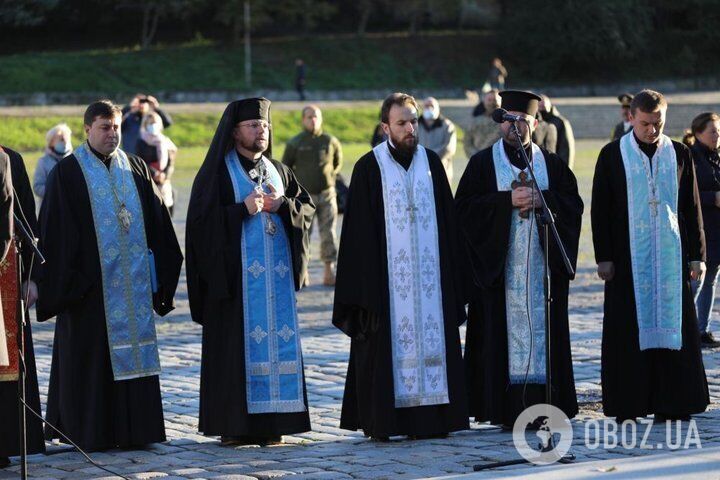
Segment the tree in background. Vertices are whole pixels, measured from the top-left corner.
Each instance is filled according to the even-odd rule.
[[[0,4],[0,25],[5,26],[19,27],[28,26],[36,26],[44,24],[47,20],[47,14],[57,6],[60,0],[3,0]]]

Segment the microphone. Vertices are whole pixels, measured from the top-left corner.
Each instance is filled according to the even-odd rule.
[[[501,108],[497,108],[492,115],[492,119],[497,123],[502,123],[506,121],[514,122],[521,121],[526,121],[525,116],[521,115],[517,115],[508,113],[505,109]]]

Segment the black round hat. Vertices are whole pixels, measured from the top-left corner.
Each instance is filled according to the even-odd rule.
[[[534,93],[528,91],[512,90],[506,90],[499,93],[502,100],[501,107],[507,111],[514,111],[523,112],[533,117],[537,114],[541,97]]]

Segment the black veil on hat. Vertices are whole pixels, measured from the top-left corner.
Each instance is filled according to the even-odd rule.
[[[501,107],[507,111],[514,111],[523,112],[533,117],[535,117],[539,109],[540,96],[532,92],[516,90],[504,90],[499,93],[502,100]]]
[[[194,180],[189,201],[186,225],[186,257],[189,262],[191,256],[205,256],[197,261],[201,274],[213,282],[209,287],[213,294],[221,297],[229,295],[227,277],[221,273],[225,271],[224,249],[225,245],[221,245],[226,222],[224,208],[220,201],[218,177],[228,151],[234,147],[233,131],[239,122],[250,120],[264,120],[270,123],[270,100],[261,97],[238,100],[230,103],[224,111],[209,147],[204,161]],[[264,155],[270,158],[272,143],[272,129],[271,127],[268,145]]]

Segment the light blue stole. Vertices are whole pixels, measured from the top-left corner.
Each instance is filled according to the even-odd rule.
[[[151,257],[147,244],[142,206],[128,158],[120,148],[113,154],[109,170],[90,150],[86,142],[73,151],[83,173],[89,195],[101,266],[104,306],[111,362],[115,381],[158,375],[161,371],[153,312],[151,268]],[[124,203],[131,216],[130,228],[126,233],[122,230],[118,216],[121,206],[120,202]]]
[[[505,288],[509,379],[512,384],[527,383],[545,384],[546,380],[545,305],[544,290],[544,252],[540,242],[536,220],[532,213],[527,219],[520,217],[519,210],[513,210],[511,216],[510,235],[505,270]],[[493,145],[493,159],[498,191],[512,191],[511,183],[518,179],[521,170],[513,166],[507,156],[501,139]],[[532,144],[532,162],[536,178],[541,190],[548,190],[549,182],[546,163],[543,153],[537,145]],[[529,182],[530,175],[525,168],[528,178]]]
[[[241,249],[246,379],[246,392],[249,414],[299,412],[306,411],[303,392],[303,369],[290,246],[281,217],[277,214],[261,213],[247,217],[242,224]],[[236,203],[242,203],[247,196],[253,192],[257,185],[242,167],[236,151],[232,149],[224,157],[234,190]],[[271,184],[283,196],[284,188],[279,172],[269,160],[262,157],[268,176],[263,185],[265,193],[269,192],[267,185]]]
[[[669,137],[661,135],[651,166],[648,157],[641,151],[633,134],[629,133],[620,138],[620,147],[625,173],[627,189],[629,233],[632,272],[639,337],[640,350],[659,348],[678,350],[682,347],[682,264],[681,243],[677,213],[678,203],[678,189],[677,160],[675,150]]]

